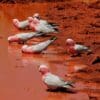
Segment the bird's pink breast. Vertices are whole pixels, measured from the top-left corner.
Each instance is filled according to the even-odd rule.
[[[68,52],[72,54],[76,54],[77,52],[74,48],[73,46],[72,46],[68,48]]]

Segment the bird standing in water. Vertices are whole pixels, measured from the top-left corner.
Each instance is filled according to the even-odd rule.
[[[29,21],[30,25],[29,23],[30,28],[38,32],[49,33],[58,33],[59,32],[58,27],[58,25],[54,23],[50,23],[45,20],[40,19],[39,14],[36,14],[35,16],[27,18],[29,19]]]
[[[38,37],[44,35],[44,33],[38,32],[29,32],[27,33],[22,33],[16,34],[12,36],[9,36],[8,39],[9,43],[16,42],[23,44],[28,40],[34,37]]]
[[[48,40],[42,42],[38,44],[32,45],[31,46],[25,45],[22,46],[22,52],[27,53],[39,53],[43,51],[45,49],[53,42],[56,40],[56,37],[53,37]]]
[[[40,64],[39,71],[42,75],[42,80],[46,86],[47,86],[49,90],[55,90],[59,88],[64,88],[69,90],[73,88],[74,87],[72,83],[73,82],[68,81],[64,81],[63,79],[58,76],[51,73],[49,69],[46,65],[41,65]]]
[[[86,46],[78,44],[77,45],[73,39],[67,39],[66,41],[67,49],[68,53],[72,54],[73,56],[76,55],[80,54],[84,52],[91,52],[91,50]]]

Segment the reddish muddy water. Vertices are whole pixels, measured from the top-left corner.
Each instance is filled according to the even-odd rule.
[[[92,65],[92,63],[91,62],[95,60],[95,57],[100,56],[100,51],[99,53],[100,47],[100,9],[95,7],[96,6],[89,5],[82,3],[78,3],[64,2],[62,3],[35,3],[26,5],[18,4],[12,5],[14,4],[1,4],[0,7],[0,100],[100,100],[100,64],[98,63]],[[50,36],[46,37],[41,37],[32,39],[27,42],[28,44],[37,43],[41,41],[45,40],[51,37],[52,36],[56,35],[58,39],[43,52],[45,53],[37,54],[23,54],[21,51],[21,44],[14,43],[10,44],[8,43],[7,38],[9,36],[21,32],[32,31],[30,30],[19,30],[14,27],[12,23],[12,19],[15,18],[22,20],[26,19],[28,16],[32,16],[35,12],[39,12],[42,17],[43,18],[58,23],[60,28],[60,33],[58,34],[50,34]],[[51,72],[56,74],[62,77],[66,80],[71,80],[75,81],[75,88],[81,90],[75,93],[53,92],[49,92],[46,90],[47,88],[43,83],[41,77],[41,75],[38,70],[38,66],[41,64],[47,64],[50,68]],[[79,43],[84,44],[88,46],[93,50],[93,54],[89,55],[84,54],[80,57],[70,57],[70,55],[66,53],[66,47],[65,40],[68,38],[73,38]]]

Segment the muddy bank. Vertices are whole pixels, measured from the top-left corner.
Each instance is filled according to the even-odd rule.
[[[3,100],[31,100],[35,99],[40,100],[73,100],[71,99],[78,100],[99,100],[100,98],[100,63],[93,63],[100,54],[100,17],[99,12],[100,14],[99,4],[95,4],[96,6],[78,2],[75,3],[71,2],[60,2],[56,3],[35,3],[27,5],[15,4],[16,5],[10,4],[1,4],[0,7],[0,62],[0,81],[1,79],[0,86],[0,99]],[[25,32],[22,30],[20,31],[13,26],[12,21],[13,18],[17,18],[21,20],[23,20],[27,18],[27,16],[32,16],[35,12],[39,12],[42,17],[42,18],[58,23],[60,26],[60,30],[61,30],[59,34],[51,34],[51,36],[45,37],[40,37],[37,39],[32,39],[26,43],[29,43],[27,44],[37,43],[44,40],[49,38],[54,35],[56,35],[58,39],[44,51],[46,53],[44,54],[23,54],[20,49],[22,45],[16,44],[18,43],[8,44],[7,37],[13,34],[15,34],[21,32]],[[59,92],[50,92],[46,91],[46,87],[42,82],[41,78],[41,74],[38,71],[38,65],[40,65],[41,64],[48,64],[49,67],[52,72],[62,77],[66,80],[71,80],[75,81],[76,88],[82,90],[74,94]],[[70,55],[66,53],[66,48],[65,40],[68,38],[72,38],[78,43],[80,43],[89,46],[93,51],[93,53],[88,55],[86,54],[82,54],[82,56],[78,57],[70,57]],[[12,8],[13,5],[13,10]]]

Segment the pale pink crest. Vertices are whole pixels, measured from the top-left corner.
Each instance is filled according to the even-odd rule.
[[[31,22],[33,21],[33,17],[28,17],[28,21]]]
[[[39,70],[41,73],[42,75],[43,73],[43,75],[48,73],[49,72],[49,68],[45,65],[40,65]]]
[[[70,46],[74,46],[75,45],[75,41],[74,40],[69,38],[69,39],[66,40],[66,44]]]
[[[28,47],[28,45],[23,45],[21,49],[23,52],[26,52]]]
[[[13,19],[13,24],[17,27],[19,27],[19,20],[17,19]]]
[[[40,16],[39,13],[36,13],[32,16],[35,17],[39,17]]]
[[[9,36],[8,39],[9,42],[15,42],[19,40],[20,39],[16,36]]]

